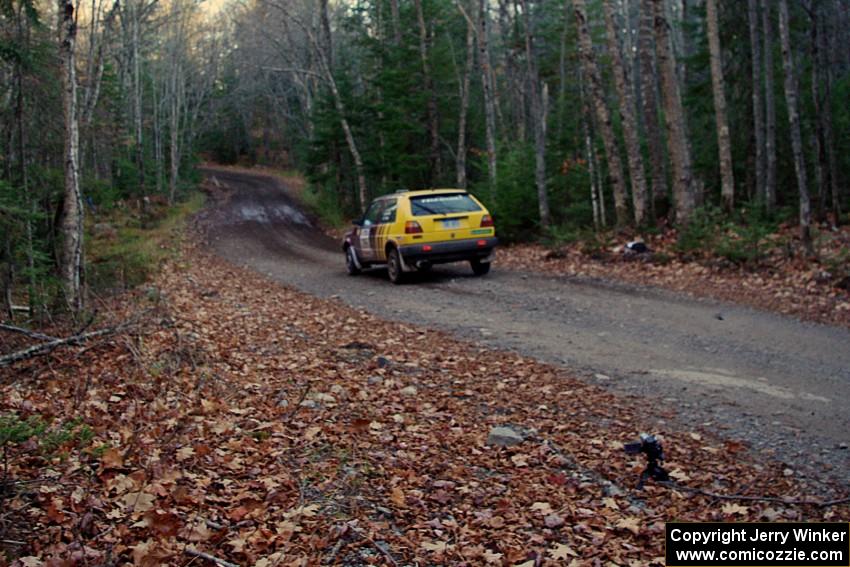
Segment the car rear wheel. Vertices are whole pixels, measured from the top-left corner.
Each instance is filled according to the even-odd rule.
[[[401,260],[398,250],[393,248],[388,252],[387,265],[388,274],[390,281],[394,284],[399,284],[403,282],[404,274],[402,267]]]
[[[355,256],[356,252],[354,251],[353,247],[350,246],[345,249],[346,263],[346,267],[349,275],[357,275],[361,272],[361,268],[359,267]]]
[[[477,276],[482,276],[487,274],[490,270],[491,262],[481,262],[477,260],[471,260],[470,264],[474,274]]]

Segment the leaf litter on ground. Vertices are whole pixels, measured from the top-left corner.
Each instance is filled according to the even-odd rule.
[[[48,416],[55,420],[79,418],[95,432],[90,447],[45,460],[20,452],[11,461],[9,478],[29,483],[3,496],[0,530],[27,545],[5,547],[19,565],[69,565],[113,561],[144,566],[199,563],[199,552],[238,565],[396,564],[509,565],[662,565],[665,520],[848,520],[848,505],[825,508],[754,502],[734,503],[649,483],[642,492],[633,489],[645,463],[624,453],[621,446],[649,428],[662,437],[669,466],[686,485],[708,491],[795,498],[811,496],[812,485],[785,474],[786,464],[756,459],[739,442],[674,426],[675,411],[583,383],[566,371],[513,353],[497,351],[410,324],[385,321],[341,303],[304,294],[227,263],[197,248],[189,248],[155,280],[156,294],[139,291],[121,296],[111,308],[115,317],[127,316],[147,301],[156,303],[146,323],[132,333],[20,363],[0,374],[0,413]],[[497,425],[517,428],[526,440],[510,448],[487,446],[488,431]],[[842,487],[820,487],[823,497],[843,496]]]

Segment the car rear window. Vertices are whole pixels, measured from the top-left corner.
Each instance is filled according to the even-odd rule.
[[[456,193],[452,194],[428,195],[417,197],[410,198],[413,216],[423,216],[439,214],[448,214],[481,211],[480,207],[467,193]]]

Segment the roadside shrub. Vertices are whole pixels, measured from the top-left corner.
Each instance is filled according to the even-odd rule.
[[[89,223],[87,227],[87,280],[90,287],[99,290],[117,290],[128,289],[142,284],[158,269],[162,262],[173,255],[179,245],[179,233],[186,219],[202,207],[205,200],[203,193],[196,192],[189,195],[187,200],[171,207],[157,208],[155,215],[149,218],[141,218],[152,213],[153,208],[146,213],[138,212],[130,208],[113,210],[109,215],[101,215],[97,223]]]
[[[318,216],[321,222],[325,225],[332,228],[338,228],[343,227],[346,223],[346,216],[340,203],[336,192],[325,186],[310,184],[301,194],[301,198],[303,202],[314,214]]]
[[[696,210],[688,223],[680,230],[676,246],[677,252],[690,253],[712,249],[720,231],[723,216],[721,210],[715,207],[708,206]]]
[[[572,244],[582,239],[586,232],[574,226],[566,224],[562,225],[552,225],[545,233],[542,241],[545,246],[552,248],[557,248],[565,245]]]
[[[538,206],[536,198],[529,198],[529,188],[534,182],[534,154],[530,145],[525,144],[505,149],[499,157],[498,170],[498,181],[494,194],[491,193],[486,174],[486,156],[481,156],[484,176],[471,190],[480,199],[494,216],[498,235],[502,241],[529,241],[537,234],[538,224]]]
[[[697,210],[688,225],[681,230],[676,245],[676,250],[683,253],[695,253],[710,254],[730,261],[736,264],[753,264],[765,257],[771,246],[776,245],[768,238],[778,229],[776,224],[759,206],[736,211],[732,220],[727,220],[723,212],[717,207],[706,207]]]
[[[768,246],[766,238],[772,231],[764,225],[736,225],[730,224],[727,229],[718,239],[713,250],[716,255],[738,264],[753,264],[765,256]]]

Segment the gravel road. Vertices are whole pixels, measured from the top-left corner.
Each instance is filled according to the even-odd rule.
[[[499,270],[498,256],[491,274],[482,278],[473,277],[467,263],[438,267],[402,286],[392,286],[380,269],[355,277],[347,276],[339,244],[322,233],[277,179],[261,175],[208,168],[204,173],[230,195],[215,198],[199,218],[213,250],[233,263],[248,266],[276,280],[321,297],[332,297],[387,318],[443,329],[495,348],[508,349],[572,369],[577,376],[615,391],[636,395],[648,418],[672,408],[678,416],[673,424],[658,418],[658,426],[701,429],[748,442],[754,450],[787,463],[796,475],[847,482],[850,477],[850,336],[849,330],[812,324],[739,306],[692,298],[667,291],[608,282]]]

